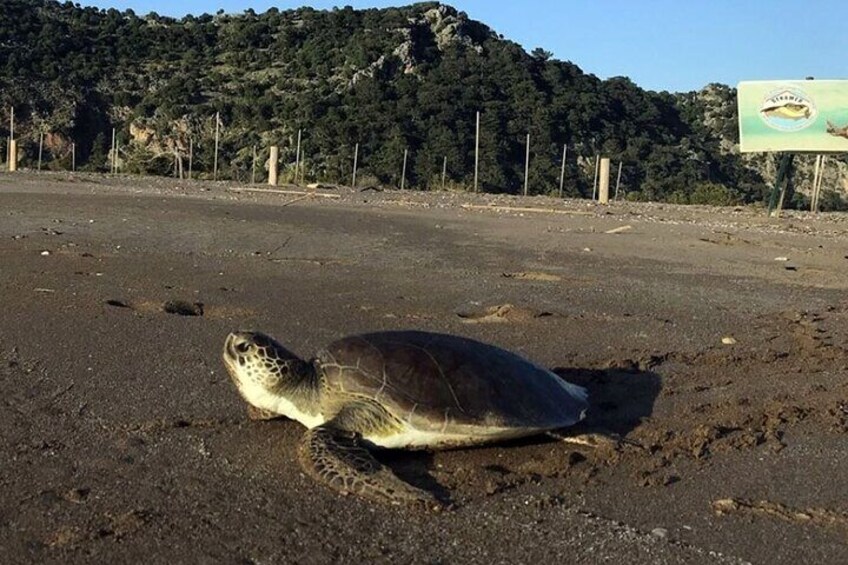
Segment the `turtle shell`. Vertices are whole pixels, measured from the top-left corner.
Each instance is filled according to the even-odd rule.
[[[373,333],[343,338],[331,344],[318,355],[329,389],[374,398],[394,416],[421,430],[447,431],[448,427],[482,426],[491,428],[554,429],[571,425],[582,419],[588,406],[586,390],[561,380],[558,376],[518,355],[498,347],[461,337],[417,331]]]

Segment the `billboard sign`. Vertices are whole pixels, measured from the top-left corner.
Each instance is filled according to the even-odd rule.
[[[848,152],[848,81],[824,80],[803,80],[799,81],[746,81],[739,83],[737,93],[740,139],[740,151],[745,152]]]

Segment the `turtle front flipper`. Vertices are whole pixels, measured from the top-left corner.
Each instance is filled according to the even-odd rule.
[[[354,494],[382,502],[394,504],[409,504],[426,506],[431,509],[438,509],[441,505],[432,494],[403,482],[389,469],[377,461],[362,444],[360,434],[342,429],[333,425],[332,421],[307,431],[299,447],[299,453],[301,464],[308,474],[343,494]]]

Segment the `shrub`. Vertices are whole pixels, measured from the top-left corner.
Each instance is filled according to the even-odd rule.
[[[721,206],[727,206],[741,204],[742,198],[736,191],[721,184],[710,182],[701,182],[696,184],[694,189],[689,196],[689,202],[692,204],[697,204]]]

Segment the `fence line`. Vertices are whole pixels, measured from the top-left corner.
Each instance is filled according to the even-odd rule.
[[[247,174],[251,184],[256,184],[256,172],[259,146],[254,144],[240,151],[242,155],[247,152],[248,158],[237,157],[230,162],[229,175],[240,180]],[[184,142],[174,141],[174,177],[193,179],[195,163],[195,140],[193,135],[188,135],[188,171],[186,175],[184,163]],[[306,183],[304,129],[298,127],[293,175],[285,177],[295,184]],[[481,111],[476,111],[475,116],[474,164],[473,191],[479,192],[481,155]],[[117,127],[113,127],[108,158],[110,172],[116,175],[125,165],[121,158],[121,136]],[[220,170],[221,131],[224,124],[220,117],[220,112],[215,112],[214,149],[212,157],[212,178],[217,180]],[[10,132],[7,148],[7,168],[14,171],[19,161],[17,152],[18,140],[14,139],[15,111],[11,107],[9,124]],[[531,133],[525,135],[525,156],[523,186],[523,195],[530,195],[531,153]],[[558,194],[561,198],[565,191],[565,180],[569,154],[568,147],[564,144],[560,164]],[[400,190],[407,189],[410,163],[411,150],[407,146],[403,152],[403,160],[400,173]],[[355,142],[351,186],[356,187],[361,163],[360,142]],[[48,132],[39,128],[37,170],[41,170],[45,163],[45,137]],[[268,181],[272,184],[278,184],[279,146],[272,146],[271,151],[277,150],[278,160],[269,159]],[[597,199],[601,155],[596,155],[592,193],[592,198]],[[76,142],[70,141],[70,171],[76,171],[77,165]],[[442,159],[441,182],[442,190],[447,187],[447,170],[448,158],[446,154]],[[48,164],[69,156],[61,157],[51,148],[55,146],[51,140],[48,150]],[[619,163],[614,199],[618,197],[623,163]],[[249,169],[243,163],[252,158]],[[15,159],[10,155],[15,150]],[[24,156],[25,161],[33,158]]]

